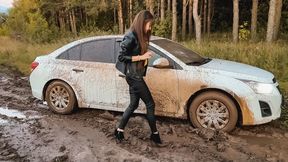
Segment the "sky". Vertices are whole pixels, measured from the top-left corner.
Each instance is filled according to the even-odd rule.
[[[8,8],[11,8],[12,6],[13,0],[0,0],[0,6]]]
[[[0,0],[0,12],[7,12],[8,9],[12,7],[13,0]]]

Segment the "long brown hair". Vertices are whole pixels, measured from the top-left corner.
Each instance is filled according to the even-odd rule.
[[[149,39],[150,41],[151,31],[145,33],[144,28],[147,22],[152,21],[154,17],[153,16],[150,12],[146,10],[142,10],[136,15],[130,28],[130,30],[136,33],[141,49],[141,54],[143,54],[147,51],[148,47]]]

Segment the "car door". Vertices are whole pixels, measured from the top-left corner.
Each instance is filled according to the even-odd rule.
[[[89,107],[114,110],[116,106],[116,95],[115,72],[115,66],[114,61],[115,63],[114,48],[114,39],[98,39],[100,40],[95,40],[83,43],[81,53],[81,61],[83,62],[83,66],[80,68],[83,70],[84,76],[82,79],[82,87],[84,87],[83,92],[84,96],[84,101],[87,105]]]
[[[81,92],[84,92],[83,79],[81,78],[84,78],[83,63],[80,58],[81,52],[81,44],[76,44],[78,45],[73,46],[70,48],[61,53],[56,59],[55,65],[51,71],[53,78],[50,79],[59,79],[64,81],[70,85],[74,90],[78,100],[78,106],[81,107],[85,107],[87,106],[85,102],[82,101],[85,97],[83,93]]]
[[[178,109],[178,82],[176,70],[175,70],[173,61],[169,58],[169,63],[172,65],[171,68],[163,69],[155,68],[152,66],[154,61],[158,58],[165,57],[165,55],[159,51],[154,48],[150,47],[150,48],[155,54],[149,61],[146,77],[144,78],[150,90],[155,102],[156,108],[155,106],[156,114],[166,116],[174,116]],[[129,88],[124,76],[116,69],[116,80],[117,96],[116,94],[117,100],[117,106],[120,111],[124,111],[129,104],[130,100],[129,92]],[[145,105],[141,99],[140,101],[139,107],[136,112],[146,113]],[[117,56],[119,53],[121,39],[116,40],[115,52]]]
[[[178,96],[179,96],[178,91],[178,86],[177,67],[174,61],[167,56],[163,53],[155,48],[151,46],[148,49],[154,52],[154,56],[153,57],[149,59],[148,69],[147,70],[147,74],[145,78],[145,80],[150,90],[156,105],[155,110],[156,110],[156,114],[166,116],[175,116],[179,109]],[[160,58],[166,58],[169,62],[170,67],[168,68],[159,68],[153,67],[153,62]]]
[[[117,109],[119,111],[124,111],[127,107],[129,105],[130,99],[129,92],[129,88],[127,83],[125,79],[125,75],[123,75],[120,71],[116,70],[115,73],[116,87],[117,91],[116,91]],[[115,58],[118,59],[117,57],[118,57],[120,50],[120,44],[122,40],[121,38],[117,38],[115,41]],[[116,59],[115,62],[116,64]]]

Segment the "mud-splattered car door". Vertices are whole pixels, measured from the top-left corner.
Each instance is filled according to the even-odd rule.
[[[145,80],[151,92],[156,105],[155,110],[156,108],[156,113],[157,115],[166,116],[177,116],[179,109],[178,102],[179,104],[178,98],[179,94],[178,93],[178,85],[177,68],[175,62],[164,54],[155,48],[151,46],[150,45],[149,50],[153,51],[154,55],[153,57],[149,59],[148,69],[146,75]],[[154,67],[153,65],[154,61],[158,60],[160,58],[166,58],[169,62],[169,66],[168,68],[164,68]]]
[[[115,66],[114,61],[115,63],[114,48],[114,39],[100,39],[95,41],[86,42],[82,44],[81,56],[81,60],[86,63],[83,64],[85,77],[83,79],[85,95],[85,103],[87,103],[89,107],[105,109],[112,109],[116,107],[116,97],[115,74]]]
[[[129,88],[127,83],[125,79],[125,75],[123,75],[120,71],[116,70],[115,72],[116,86],[117,91],[116,93],[117,107],[117,111],[124,111],[127,107],[129,103],[130,99],[129,92]],[[117,38],[115,42],[115,58],[118,59],[118,57],[120,50],[120,44],[122,40],[122,38]],[[115,61],[116,64],[116,59]]]
[[[158,58],[165,56],[165,55],[155,49],[151,49],[156,53],[154,57],[149,60],[149,65],[145,79],[155,101],[156,107],[155,107],[157,115],[168,116],[175,116],[178,110],[178,81],[176,71],[172,65],[171,68],[161,69],[156,68],[152,67],[153,62]],[[130,100],[129,92],[129,88],[127,83],[123,74],[116,70],[116,74],[117,102],[117,106],[119,111],[124,111],[129,104]],[[141,99],[140,101],[139,107],[136,112],[146,113],[145,105]],[[120,39],[116,41],[115,48],[115,53],[117,57],[120,49],[120,44],[121,40]],[[169,58],[169,62],[173,65],[174,63]]]

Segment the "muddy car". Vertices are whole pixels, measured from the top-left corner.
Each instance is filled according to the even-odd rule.
[[[214,59],[203,57],[175,42],[159,37],[152,37],[148,48],[156,54],[149,61],[149,65],[145,79],[150,89],[156,105],[156,115],[190,120],[193,126],[230,131],[234,129],[237,123],[243,125],[255,125],[269,122],[280,117],[281,109],[281,94],[279,91],[278,84],[273,74],[264,70],[251,66],[235,62],[218,59]],[[37,57],[31,65],[32,69],[30,80],[33,96],[39,99],[47,101],[49,108],[54,112],[62,114],[69,114],[76,108],[92,108],[116,111],[124,111],[128,105],[130,100],[128,86],[124,75],[115,68],[116,61],[120,48],[120,44],[123,36],[99,36],[82,39],[68,44],[47,55]],[[141,101],[136,113],[145,113],[145,104]]]

